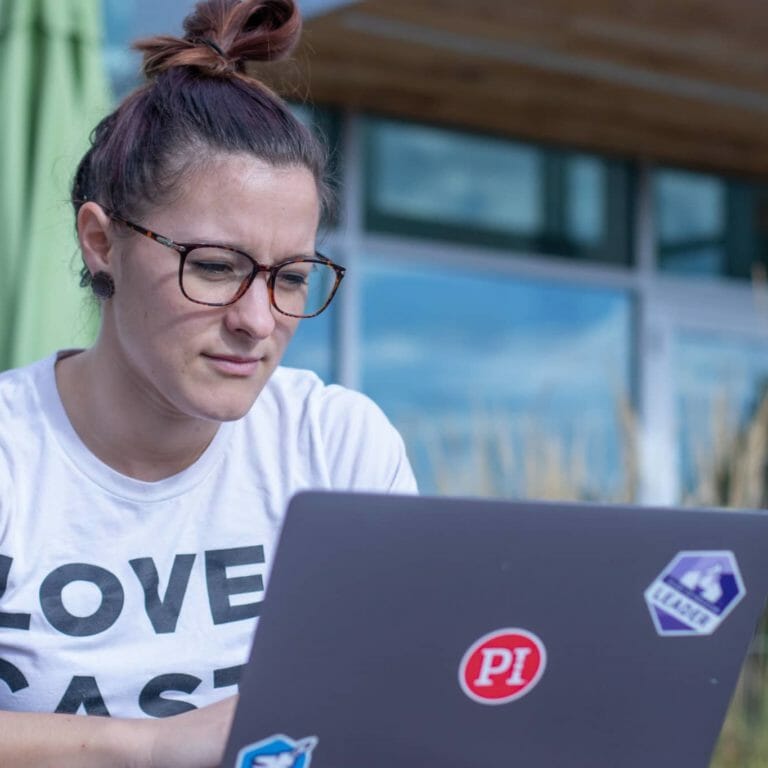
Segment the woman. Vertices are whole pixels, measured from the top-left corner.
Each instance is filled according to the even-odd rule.
[[[207,0],[185,22],[185,38],[160,37],[138,43],[149,82],[130,96],[97,127],[72,187],[85,278],[101,305],[101,330],[92,349],[65,352],[0,377],[0,748],[3,765],[209,766],[217,764],[224,744],[240,667],[245,662],[284,508],[293,492],[308,487],[412,492],[416,486],[400,439],[381,412],[362,395],[322,383],[310,372],[277,368],[301,317],[313,317],[329,305],[345,271],[314,251],[320,212],[329,199],[322,149],[275,95],[245,73],[246,62],[284,57],[297,41],[301,22],[292,0]]]

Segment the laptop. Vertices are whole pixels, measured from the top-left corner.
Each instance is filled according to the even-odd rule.
[[[221,768],[384,768],[425,766],[429,768],[646,768],[650,766],[707,767],[768,590],[768,514],[756,511],[670,509],[306,491],[293,498],[287,511],[251,656],[240,683],[240,699]]]

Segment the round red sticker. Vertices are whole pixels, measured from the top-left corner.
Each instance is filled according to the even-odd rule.
[[[540,679],[546,666],[546,650],[542,641],[534,633],[518,628],[505,628],[488,633],[476,641],[465,653],[459,666],[459,682],[466,695],[476,702],[493,705],[506,703],[519,698],[530,692]]]

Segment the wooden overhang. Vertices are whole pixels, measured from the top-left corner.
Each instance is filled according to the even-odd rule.
[[[405,118],[693,168],[768,177],[768,0],[415,0],[364,0],[306,21],[303,39],[284,88],[303,88],[311,101]]]

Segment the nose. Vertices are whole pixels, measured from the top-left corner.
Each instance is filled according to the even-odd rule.
[[[266,273],[260,273],[255,278],[253,282],[243,296],[233,304],[226,308],[225,319],[225,325],[230,332],[238,334],[245,334],[254,339],[260,339],[268,337],[273,331],[275,327],[275,318],[273,308],[270,302]]]

